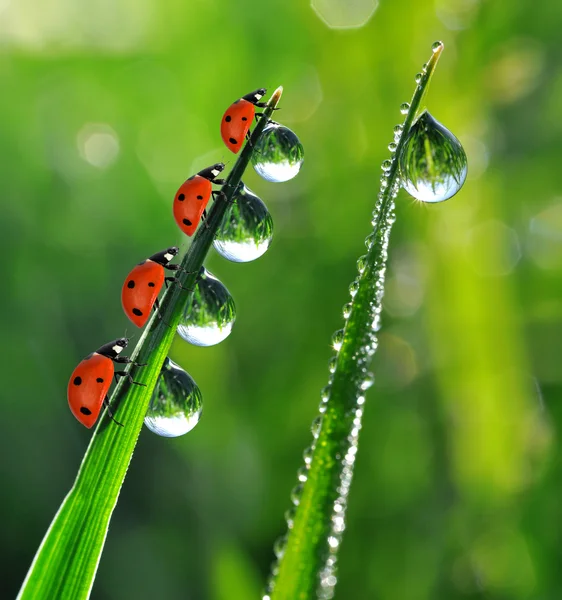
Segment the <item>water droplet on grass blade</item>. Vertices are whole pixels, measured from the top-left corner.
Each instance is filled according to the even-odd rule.
[[[197,385],[188,373],[167,357],[163,365],[144,420],[145,425],[153,432],[164,437],[177,437],[185,434],[195,427],[199,421],[202,411],[202,395]]]
[[[275,182],[285,182],[295,177],[299,172],[304,159],[304,149],[299,139],[293,131],[277,123],[271,123],[266,126],[255,147],[252,157],[252,161],[255,171],[262,177],[268,181]]]
[[[273,221],[270,214],[265,205],[251,190],[241,183],[234,196],[232,204],[227,208],[222,222],[217,232],[214,242],[215,248],[220,255],[233,262],[247,262],[257,259],[265,253],[271,242],[273,234]]]
[[[410,104],[406,102],[405,102],[400,105],[400,112],[405,115],[407,114],[410,108]]]
[[[467,173],[467,161],[465,151],[457,138],[426,111],[424,111],[410,129],[399,157],[402,185],[407,192],[420,201],[431,203],[441,202],[450,198],[458,192],[464,183]]]
[[[229,336],[236,318],[236,308],[233,298],[223,283],[202,267],[197,283],[178,326],[177,331],[181,338],[194,345],[201,346],[211,346],[219,343]]]

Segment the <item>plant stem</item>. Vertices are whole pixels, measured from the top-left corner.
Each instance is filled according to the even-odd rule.
[[[164,295],[161,305],[162,320],[153,315],[131,356],[134,360],[148,365],[135,369],[134,379],[146,387],[130,385],[124,377],[117,386],[111,400],[118,420],[124,424],[123,428],[115,426],[104,412],[92,437],[74,484],[55,517],[40,546],[18,596],[21,600],[81,600],[89,597],[112,515],[162,366],[171,346],[177,327],[196,282],[197,276],[227,209],[234,196],[258,140],[281,97],[282,88],[277,88],[263,112],[264,116],[256,123],[250,142],[245,145],[211,209],[206,224],[200,226],[181,264],[184,270],[177,273],[180,284],[171,286]]]
[[[387,249],[390,232],[394,219],[394,200],[400,187],[398,158],[417,113],[444,45],[433,44],[433,53],[419,80],[403,124],[403,128],[378,198],[373,216],[374,232],[367,238],[369,250],[366,256],[361,258],[360,275],[353,285],[353,301],[343,332],[334,343],[337,354],[335,370],[323,395],[321,406],[322,420],[304,487],[293,491],[293,501],[297,506],[296,514],[288,519],[289,529],[286,545],[281,543],[277,549],[279,561],[274,570],[263,600],[308,600],[315,597],[332,599],[334,592],[337,554],[345,526],[345,510],[353,473],[364,402],[364,391],[373,383],[367,369],[377,346],[376,333],[379,328],[387,258]]]

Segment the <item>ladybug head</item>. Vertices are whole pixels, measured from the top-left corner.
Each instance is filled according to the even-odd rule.
[[[243,99],[255,104],[256,103],[260,101],[265,95],[267,90],[264,88],[260,88],[256,90],[244,96],[243,95]]]
[[[225,167],[225,163],[217,163],[209,167],[200,171],[198,175],[210,181],[212,181],[223,171]]]
[[[151,256],[147,259],[155,262],[163,266],[165,266],[177,255],[179,251],[179,247],[170,247],[166,249]]]
[[[115,353],[115,354],[119,354],[128,344],[129,339],[125,338],[119,338],[113,342],[113,349]]]
[[[119,338],[100,347],[96,352],[96,353],[113,359],[117,357],[128,344],[129,339],[125,338]]]
[[[169,248],[165,251],[165,255],[164,255],[168,262],[172,260],[178,253],[179,252],[179,248],[174,246]]]

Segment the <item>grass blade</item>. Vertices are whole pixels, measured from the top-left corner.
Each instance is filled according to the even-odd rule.
[[[195,283],[197,275],[252,155],[253,149],[281,97],[282,88],[277,88],[263,112],[265,116],[256,123],[250,142],[246,144],[235,164],[210,211],[206,227],[201,225],[181,264],[184,270],[177,275],[184,289],[179,286],[171,286],[164,295],[161,305],[162,320],[153,315],[131,356],[134,360],[148,365],[133,370],[134,379],[147,387],[131,385],[123,377],[114,392],[110,403],[116,408],[116,418],[126,426],[117,428],[104,413],[93,434],[74,484],[51,524],[39,548],[18,596],[22,600],[81,600],[89,597],[107,534],[109,523],[137,441],[149,403],[163,363],[170,349],[176,329]]]

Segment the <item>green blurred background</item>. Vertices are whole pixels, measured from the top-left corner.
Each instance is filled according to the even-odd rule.
[[[441,205],[425,206],[400,193],[391,244],[383,327],[375,363],[376,384],[369,392],[339,571],[337,598],[411,600],[437,598],[558,599],[562,588],[562,476],[558,440],[562,422],[562,373],[560,365],[562,267],[562,63],[560,51],[561,3],[385,0],[369,19],[370,1],[317,0],[317,12],[305,1],[145,0],[86,3],[73,0],[0,0],[0,165],[2,170],[0,236],[3,256],[1,478],[1,598],[14,598],[49,523],[72,483],[91,434],[68,411],[65,393],[68,375],[80,359],[98,346],[133,329],[120,308],[120,285],[133,264],[182,239],[171,215],[171,200],[179,184],[195,171],[218,160],[234,161],[220,140],[219,119],[232,100],[258,87],[286,87],[278,119],[299,133],[307,156],[300,176],[287,184],[267,183],[250,171],[244,181],[267,203],[275,222],[275,239],[266,255],[252,264],[232,264],[213,254],[206,265],[228,286],[237,303],[238,319],[231,336],[216,348],[191,347],[177,339],[171,356],[194,376],[205,396],[202,422],[183,439],[167,440],[143,430],[111,526],[92,596],[96,599],[244,600],[258,597],[272,559],[272,541],[285,530],[283,518],[327,374],[331,333],[342,325],[341,313],[369,225],[381,169],[402,102],[411,98],[415,74],[429,57],[431,42],[442,38],[446,47],[426,102],[431,112],[464,142],[469,161],[469,178],[460,195]]]

